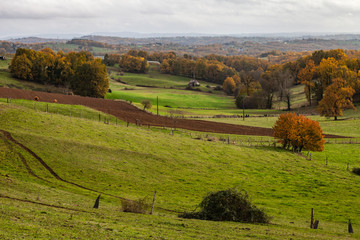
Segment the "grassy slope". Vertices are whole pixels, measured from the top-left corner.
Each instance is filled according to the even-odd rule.
[[[121,99],[129,101],[136,103],[141,103],[142,100],[146,99],[151,101],[154,107],[156,105],[156,98],[159,97],[159,105],[164,106],[168,105],[174,108],[181,107],[190,108],[231,108],[233,105],[233,99],[228,97],[196,92],[182,90],[172,89],[149,89],[145,88],[143,89],[135,90],[131,90],[115,91],[106,95],[106,98],[111,99]]]
[[[85,213],[52,208],[0,198],[2,216],[0,224],[5,231],[0,231],[1,237],[6,238],[36,236],[42,238],[51,236],[57,238],[81,237],[86,238],[106,237],[135,238],[200,238],[207,239],[228,238],[251,239],[255,238],[272,239],[294,238],[299,239],[346,239],[346,221],[351,217],[355,228],[360,220],[360,210],[356,207],[359,203],[358,199],[360,178],[342,168],[350,158],[353,164],[359,164],[356,156],[360,153],[358,148],[342,148],[341,153],[348,152],[346,159],[335,157],[341,154],[337,144],[333,146],[331,164],[326,166],[322,158],[309,161],[287,152],[270,148],[253,148],[225,145],[218,142],[205,142],[134,127],[114,126],[87,120],[66,117],[59,115],[42,113],[16,106],[0,103],[0,127],[11,132],[15,138],[38,154],[63,178],[97,190],[132,199],[150,197],[155,188],[158,192],[156,206],[179,211],[194,209],[196,205],[207,192],[232,187],[238,187],[246,189],[257,205],[264,208],[273,218],[274,225],[251,225],[235,223],[223,223],[178,219],[172,214],[156,210],[156,216],[149,216],[119,213],[119,200],[103,195],[100,211],[93,211],[91,207],[97,194],[55,180],[28,154],[16,146],[7,144],[2,139],[0,146],[0,194],[12,197],[73,208],[86,211]],[[52,183],[47,183],[30,176],[24,168],[15,152],[22,153],[36,173]],[[320,230],[315,231],[308,229],[309,211],[313,206],[316,211],[316,218],[320,220]]]

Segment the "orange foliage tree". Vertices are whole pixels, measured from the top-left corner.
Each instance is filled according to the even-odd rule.
[[[305,91],[307,99],[309,101],[310,107],[311,105],[311,90],[313,86],[314,88],[314,84],[312,81],[314,76],[315,70],[316,72],[316,67],[313,60],[311,59],[307,61],[305,68],[301,69],[299,72],[297,77],[300,83],[304,85],[305,85]]]
[[[340,78],[336,78],[331,85],[326,88],[323,99],[319,103],[318,110],[321,116],[332,117],[336,120],[338,116],[342,116],[342,109],[350,108],[351,109],[355,109],[355,108],[352,102],[352,97],[356,91],[350,87],[346,87],[346,81]]]
[[[321,128],[318,122],[307,118],[301,115],[297,115],[294,113],[288,113],[286,114],[281,114],[274,126],[274,134],[275,138],[278,138],[283,145],[283,148],[291,148],[295,151],[301,152],[302,150],[315,151],[324,151],[324,141]]]

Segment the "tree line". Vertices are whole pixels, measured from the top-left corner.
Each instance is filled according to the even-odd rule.
[[[60,51],[55,54],[50,48],[46,48],[39,51],[29,49],[19,48],[12,60],[10,67],[10,71],[13,77],[43,84],[49,84],[64,87],[72,90],[74,94],[92,97],[104,97],[109,87],[109,81],[107,76],[106,67],[101,61],[101,59],[96,58],[90,53],[86,51],[65,53]]]

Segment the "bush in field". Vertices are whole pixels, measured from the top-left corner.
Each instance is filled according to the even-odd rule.
[[[353,168],[352,171],[354,174],[360,175],[360,168]]]
[[[142,100],[141,104],[143,105],[144,109],[143,110],[147,109],[151,109],[152,107],[152,103],[148,100]]]
[[[193,213],[186,212],[179,215],[179,217],[200,219],[204,220],[223,221],[247,222],[252,223],[267,223],[270,221],[270,217],[268,216],[261,210],[251,203],[248,196],[246,192],[241,192],[234,189],[229,189],[227,190],[210,193],[205,197],[199,205],[201,209],[199,212],[191,212]]]

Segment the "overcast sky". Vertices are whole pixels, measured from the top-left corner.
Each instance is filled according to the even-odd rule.
[[[96,32],[129,32],[152,33],[199,33],[222,34],[259,33],[330,32],[337,33],[360,33],[360,0],[354,0],[21,0],[0,0],[0,38],[11,36],[45,34],[64,34],[73,33],[88,34]]]

